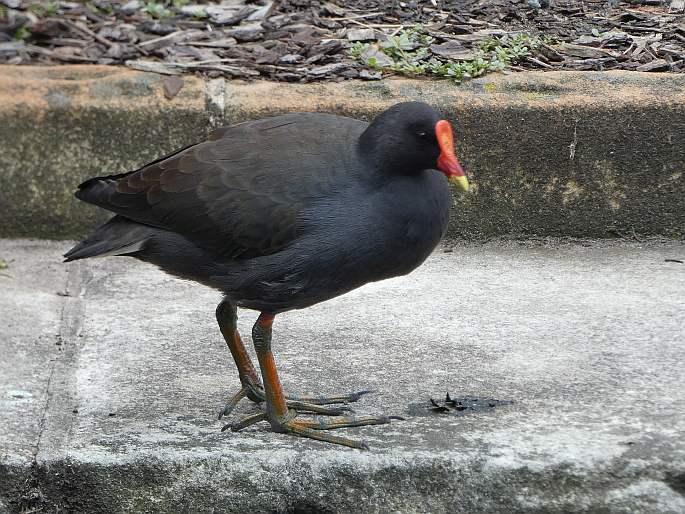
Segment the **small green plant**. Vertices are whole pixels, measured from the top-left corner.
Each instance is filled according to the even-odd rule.
[[[425,56],[428,52],[428,46],[435,40],[430,36],[423,34],[419,28],[409,28],[411,29],[402,30],[399,34],[391,36],[385,42],[381,43],[381,47],[386,54],[397,61],[412,62]]]
[[[431,73],[438,76],[452,79],[459,82],[469,78],[474,78],[483,75],[488,72],[501,69],[499,65],[482,57],[478,57],[469,61],[450,61],[443,63],[436,60],[431,62],[429,69]]]
[[[156,19],[160,19],[172,16],[173,12],[168,9],[164,3],[161,3],[152,1],[148,1],[143,9],[143,11],[148,13],[151,17]]]
[[[112,6],[107,4],[98,6],[91,2],[87,2],[86,4],[87,8],[93,13],[96,14],[100,13],[111,14],[115,11]]]
[[[367,43],[363,43],[358,41],[353,44],[348,50],[349,54],[356,59],[360,59],[365,50],[371,46]]]
[[[59,2],[41,2],[32,4],[27,8],[33,13],[40,18],[51,16],[57,13],[59,8]]]
[[[407,75],[430,75],[452,79],[458,82],[483,75],[489,72],[506,69],[509,65],[519,63],[531,54],[531,50],[538,48],[541,42],[540,38],[519,34],[512,37],[506,36],[501,39],[490,38],[476,47],[476,55],[472,60],[456,61],[430,55],[429,48],[434,39],[419,28],[404,29],[395,35],[388,37],[386,41],[374,45],[358,42],[352,45],[348,51],[352,57],[363,62],[373,69],[388,70]]]
[[[518,34],[512,37],[505,37],[501,39],[491,38],[480,45],[480,49],[485,53],[489,53],[494,61],[498,61],[506,65],[518,63],[531,55],[531,50],[539,48],[541,41],[539,37],[532,38],[526,34]]]
[[[13,35],[13,39],[19,41],[23,41],[27,39],[31,36],[31,31],[25,26],[21,26],[14,31]]]
[[[6,261],[2,259],[0,259],[0,277],[13,278],[11,274],[6,273],[1,272],[9,267]]]

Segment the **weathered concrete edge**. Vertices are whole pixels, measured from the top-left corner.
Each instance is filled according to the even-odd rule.
[[[613,237],[624,235],[659,235],[681,239],[685,233],[685,75],[661,75],[632,73],[527,73],[485,76],[457,87],[448,82],[398,79],[367,83],[361,82],[294,84],[214,80],[205,82],[188,76],[182,94],[171,101],[164,100],[160,87],[164,77],[117,68],[90,66],[68,66],[56,68],[4,67],[0,80],[0,117],[23,117],[56,127],[49,138],[68,130],[84,133],[72,140],[73,149],[52,167],[58,170],[60,190],[44,191],[46,182],[54,181],[55,173],[30,183],[31,193],[0,195],[0,202],[11,208],[0,229],[3,236],[78,237],[108,215],[74,202],[69,191],[86,176],[132,169],[182,145],[195,142],[214,126],[291,111],[314,110],[370,118],[387,106],[406,99],[420,99],[437,105],[457,126],[457,148],[474,184],[470,195],[455,194],[456,207],[448,236],[453,238],[516,237],[538,236]],[[35,172],[39,165],[21,167],[16,163],[32,161],[13,149],[2,168],[16,182]],[[20,125],[14,120],[15,141],[35,127],[35,123]],[[126,130],[120,145],[102,144],[102,138]],[[36,131],[31,137],[40,139],[43,132]],[[141,139],[150,145],[139,149]],[[79,146],[79,138],[89,140]],[[85,127],[73,126],[75,120]]]
[[[535,512],[624,512],[626,508],[650,512],[676,512],[682,502],[684,470],[681,463],[671,463],[658,471],[635,460],[626,463],[619,458],[594,469],[566,465],[528,466],[492,465],[487,458],[466,458],[458,452],[443,453],[415,452],[396,454],[370,454],[352,451],[345,457],[322,450],[303,455],[295,451],[273,452],[265,450],[250,454],[190,452],[186,455],[161,455],[155,452],[119,456],[116,460],[92,451],[38,460],[25,484],[4,496],[8,513],[35,509],[89,513],[140,512],[172,513],[216,510],[229,513],[254,512]],[[311,481],[293,483],[294,477],[311,476]],[[262,484],[264,470],[271,472],[267,487]]]

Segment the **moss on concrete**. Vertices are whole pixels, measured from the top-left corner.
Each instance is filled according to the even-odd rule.
[[[201,140],[207,133],[207,116],[202,108],[203,102],[171,102],[160,99],[156,91],[162,78],[152,75],[135,75],[131,77],[98,76],[95,80],[82,81],[83,75],[77,73],[78,78],[68,82],[61,80],[47,86],[44,91],[36,90],[22,96],[19,101],[0,110],[0,204],[3,208],[0,235],[7,237],[75,238],[83,235],[111,214],[76,200],[72,194],[80,182],[92,176],[112,174],[134,169],[180,147]]]
[[[479,108],[459,112],[459,152],[474,184],[473,192],[458,199],[450,229],[452,236],[493,235],[525,236],[534,235],[608,237],[626,234],[659,235],[680,238],[685,234],[685,183],[681,174],[685,166],[685,105],[678,108],[617,106],[608,105],[603,108],[576,106],[539,110],[517,107],[498,109]]]

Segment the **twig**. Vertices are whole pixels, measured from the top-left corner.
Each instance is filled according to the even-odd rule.
[[[329,17],[323,18],[324,20],[339,21],[352,21],[352,20],[365,18],[374,17],[378,16],[382,14],[381,12],[376,12],[378,13],[370,13],[362,15],[354,16],[339,18],[333,17]]]
[[[398,28],[396,27],[404,28],[420,26],[423,24],[369,24],[370,27],[375,28]]]
[[[78,22],[75,22],[65,18],[66,19],[59,19],[58,21],[79,32],[86,35],[91,37],[97,41],[103,44],[109,48],[112,48],[115,44],[103,37],[90,30],[90,29]]]
[[[369,29],[374,29],[374,27],[370,25],[354,20],[348,20],[352,23],[357,25],[362,26]]]
[[[182,30],[179,30],[166,35],[138,43],[139,47],[148,45],[161,41],[171,39],[184,33],[186,31]]]
[[[198,65],[204,65],[225,63],[234,62],[245,62],[245,59],[227,58],[222,58],[218,59],[212,59],[200,61],[193,61],[188,63],[176,62],[164,62],[163,64],[172,66],[183,67],[192,67]]]
[[[528,61],[546,69],[553,69],[554,67],[535,58],[531,56],[527,57],[527,62]]]

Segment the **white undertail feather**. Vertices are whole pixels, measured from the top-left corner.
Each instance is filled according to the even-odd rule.
[[[142,240],[127,245],[122,247],[116,248],[101,254],[94,256],[97,257],[104,257],[122,255],[131,253],[136,252],[142,249],[146,240]]]

